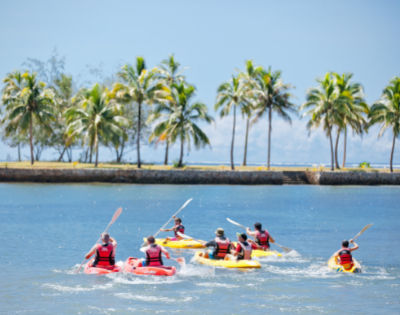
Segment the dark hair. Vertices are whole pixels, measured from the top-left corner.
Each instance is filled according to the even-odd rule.
[[[349,244],[348,240],[344,240],[343,242],[342,240],[342,246],[347,248],[349,245]]]
[[[174,222],[175,221],[180,221],[178,222],[182,223],[182,220],[179,218],[175,218]]]
[[[258,222],[254,224],[255,229],[260,230],[262,229],[262,227],[261,223]]]
[[[247,241],[247,235],[244,233],[243,233],[240,235],[241,237],[244,241]]]
[[[147,240],[149,244],[154,244],[155,242],[155,240],[154,236],[149,236],[147,239]]]

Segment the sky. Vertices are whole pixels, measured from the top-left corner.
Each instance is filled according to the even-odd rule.
[[[376,1],[362,0],[345,1],[293,0],[227,1],[223,0],[181,1],[135,1],[71,0],[67,1],[18,0],[0,2],[0,78],[15,69],[23,69],[22,65],[29,57],[47,61],[55,47],[60,55],[66,58],[65,72],[83,80],[87,74],[87,66],[101,66],[107,75],[111,75],[118,65],[134,62],[135,56],[144,56],[148,67],[152,68],[173,53],[182,66],[190,68],[184,71],[188,81],[197,87],[196,100],[204,102],[215,119],[216,126],[200,125],[211,140],[211,148],[185,150],[185,162],[229,163],[233,116],[220,119],[214,108],[217,86],[239,72],[235,69],[244,70],[244,60],[252,59],[258,65],[282,71],[282,79],[295,87],[291,92],[297,97],[292,101],[298,105],[304,102],[307,89],[317,85],[315,79],[329,71],[354,73],[353,81],[363,84],[367,102],[371,105],[379,99],[383,89],[393,77],[400,75],[399,38],[400,21],[398,17],[400,2],[395,0]],[[271,153],[271,163],[330,163],[330,141],[321,130],[313,131],[310,136],[306,128],[306,119],[293,116],[292,126],[273,115]],[[349,134],[347,144],[347,161],[355,163],[366,161],[373,163],[389,163],[393,133],[389,130],[378,140],[379,127],[374,127],[362,138]],[[250,129],[248,155],[248,163],[267,163],[268,120],[266,116]],[[243,161],[245,121],[238,115],[234,156],[235,164]],[[141,151],[144,161],[162,162],[164,158],[164,146],[152,147],[144,145]],[[0,161],[8,155],[17,158],[17,151],[0,142]],[[114,159],[114,154],[108,148],[100,148],[100,159],[104,161]],[[170,160],[178,160],[180,145],[174,144],[170,153]],[[394,163],[400,165],[400,142],[395,148]],[[58,158],[52,150],[46,150],[42,157],[47,160]],[[343,152],[343,136],[340,141],[339,160],[341,164]],[[127,161],[135,161],[136,151],[126,156]],[[24,148],[24,159],[28,156],[28,148]],[[80,149],[75,151],[74,159],[78,158]]]

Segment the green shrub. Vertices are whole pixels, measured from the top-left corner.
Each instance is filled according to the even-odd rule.
[[[179,168],[178,164],[179,166],[179,160],[173,160],[173,163],[172,164],[174,168]],[[181,168],[187,167],[186,166],[186,164],[184,163],[183,162]]]
[[[366,162],[363,162],[359,164],[359,167],[362,168],[371,168],[370,163]]]

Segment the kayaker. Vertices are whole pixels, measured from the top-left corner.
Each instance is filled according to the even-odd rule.
[[[92,262],[92,267],[107,268],[111,267],[115,265],[115,254],[117,246],[117,241],[111,237],[108,233],[101,233],[102,244],[96,244],[84,258],[89,259],[95,253],[95,258],[93,264]]]
[[[168,237],[166,238],[164,243],[168,242],[169,241],[177,241],[183,239],[183,238],[178,235],[177,232],[179,232],[183,234],[185,234],[185,228],[182,224],[182,220],[180,218],[176,218],[174,215],[173,218],[175,218],[174,223],[175,221],[175,225],[173,228],[167,229],[160,229],[161,232],[167,232],[174,231],[175,237],[173,238]]]
[[[146,255],[146,260],[142,259],[142,266],[162,266],[164,265],[162,259],[162,254],[163,252],[167,259],[170,259],[170,256],[167,250],[163,247],[159,245],[155,244],[155,240],[154,236],[150,236],[146,239],[149,245],[144,249],[144,251]]]
[[[352,252],[358,249],[360,247],[352,240],[350,240],[350,242],[355,246],[351,248],[349,248],[349,241],[346,240],[345,239],[342,243],[342,248],[334,254],[335,259],[336,263],[342,265],[344,269],[348,270],[352,268],[353,266],[353,261],[351,252]]]
[[[260,246],[262,250],[267,251],[270,247],[270,243],[275,243],[275,241],[266,229],[263,230],[262,227],[261,223],[258,222],[254,224],[255,230],[256,231],[252,231],[248,228],[246,228],[246,232],[248,235],[253,237],[256,243],[256,244]]]
[[[228,253],[230,252],[231,246],[231,241],[226,237],[224,233],[224,229],[220,228],[219,228],[215,231],[216,237],[216,238],[208,242],[202,242],[203,245],[207,247],[212,247],[215,249],[211,250],[210,250],[206,253],[205,258],[208,258],[212,260],[223,260]]]
[[[258,248],[260,247],[253,243],[248,242],[247,239],[247,235],[244,233],[237,233],[237,238],[238,242],[236,248],[231,250],[232,255],[236,257],[236,260],[251,260],[251,256],[253,248],[254,249],[260,249]]]

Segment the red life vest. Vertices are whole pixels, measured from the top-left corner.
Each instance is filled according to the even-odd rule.
[[[239,242],[239,243],[241,246],[241,250],[238,255],[237,258],[237,260],[251,260],[252,248],[251,244],[247,242],[242,242],[244,243]]]
[[[269,249],[270,247],[269,240],[270,236],[267,230],[260,231],[258,230],[256,231],[255,242],[264,249]]]
[[[163,266],[161,246],[159,245],[154,244],[148,246],[145,252],[146,254],[146,265],[149,266]]]
[[[107,243],[109,244],[102,244],[104,245],[98,244],[96,246],[96,250],[95,259],[93,263],[93,267],[107,267],[114,266],[115,264],[115,255],[114,248],[112,243]]]
[[[213,254],[214,257],[223,258],[229,253],[231,242],[228,238],[221,239],[220,237],[216,237],[215,240],[218,246],[216,248]]]
[[[176,238],[180,238],[180,236],[176,233],[179,232],[183,234],[184,234],[185,230],[184,226],[180,224],[180,225],[175,226],[175,231],[174,229],[175,236]]]
[[[341,265],[350,264],[352,263],[352,257],[351,252],[349,248],[343,248],[339,251],[340,263]]]

